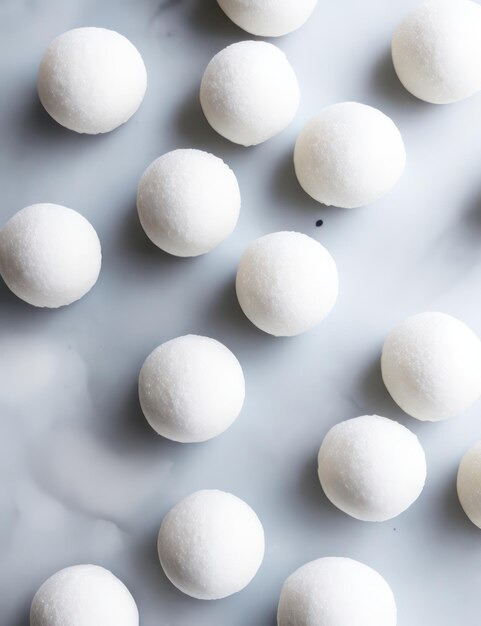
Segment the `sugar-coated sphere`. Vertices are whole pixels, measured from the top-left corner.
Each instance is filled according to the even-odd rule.
[[[52,41],[44,55],[40,67],[38,79],[38,92],[42,104],[51,117],[64,127],[79,133],[95,134],[109,132],[127,121],[138,109],[143,99],[147,84],[146,70],[141,55],[130,41],[115,31],[92,27],[85,27],[67,31]]]
[[[277,47],[269,43],[257,41],[244,41],[230,45],[216,54],[207,66],[201,82],[200,97],[202,108],[209,124],[220,134],[232,142],[246,146],[262,143],[280,132],[290,124],[298,108],[300,95],[296,76],[284,53]]]
[[[431,0],[423,3],[406,17],[395,31],[392,42],[392,53],[395,70],[404,87],[415,96],[430,103],[443,104],[462,100],[481,90],[481,72],[480,68],[481,50],[481,5],[470,0]]]
[[[371,568],[355,560],[339,557],[327,557],[310,562],[296,570],[285,582],[282,588],[278,610],[278,626],[397,626],[397,612],[395,600],[390,587],[381,575]]]
[[[424,452],[415,434],[400,424],[384,417],[372,415],[354,418],[337,424],[328,432],[321,445],[318,457],[318,475],[325,494],[334,505],[347,514],[362,521],[381,522],[395,517],[407,509],[418,497],[422,491],[426,480],[426,461]]]
[[[79,299],[89,291],[97,281],[101,265],[101,249],[99,240],[95,230],[85,218],[74,210],[59,205],[46,203],[31,205],[17,212],[6,224],[0,232],[0,272],[9,289],[23,300],[35,306],[54,308],[69,304]]]
[[[463,457],[459,466],[457,478],[457,490],[459,499],[462,507],[468,518],[479,528],[481,528],[481,441],[477,441],[466,453]]]
[[[254,35],[265,37],[278,37],[289,33],[301,27],[308,19],[317,4],[317,0],[277,0],[273,2],[269,0],[218,0],[218,4],[229,18],[242,29]]]
[[[294,336],[305,332],[313,328],[327,316],[336,302],[338,293],[338,274],[335,262],[327,250],[317,241],[306,235],[294,232],[278,232],[261,237],[250,244],[241,257],[236,278],[236,291],[241,308],[250,321],[261,330],[275,336]]]
[[[196,256],[210,251],[230,235],[234,229],[238,219],[241,202],[239,187],[234,173],[221,159],[209,153],[193,149],[178,149],[163,155],[152,163],[143,174],[138,188],[137,205],[140,220],[143,228],[148,236],[158,247],[171,254],[184,257]]]
[[[175,586],[186,594],[199,599],[208,600],[220,599],[242,590],[253,579],[263,560],[265,544],[263,527],[255,512],[243,501],[232,494],[216,490],[203,490],[194,493],[181,501],[171,509],[162,522],[158,539],[158,549],[160,561],[166,575]]]
[[[395,328],[387,338],[384,344],[381,361],[382,376],[387,389],[396,403],[409,415],[423,421],[439,421],[455,416],[469,408],[481,395],[481,342],[472,330],[459,320],[446,314],[435,312],[427,312],[410,317]]]
[[[30,626],[139,626],[139,615],[135,601],[126,586],[108,570],[94,565],[77,565],[59,571],[49,578],[38,590],[31,605]]]
[[[399,130],[390,118],[375,108],[355,102],[346,102],[333,105],[324,109],[304,126],[297,140],[294,153],[294,162],[296,174],[302,188],[315,200],[328,206],[332,205],[344,208],[358,208],[372,203],[387,193],[398,181],[405,167],[406,155],[403,141]]]
[[[187,335],[170,340],[156,348],[147,358],[142,367],[139,378],[139,397],[142,409],[148,422],[156,432],[165,437],[178,442],[200,442],[213,438],[226,430],[236,419],[241,412],[245,395],[245,385],[242,367],[232,352],[221,343],[211,338],[194,335]]]

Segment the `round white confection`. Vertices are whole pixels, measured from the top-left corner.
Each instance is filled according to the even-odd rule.
[[[459,499],[462,507],[468,518],[479,528],[481,528],[481,441],[478,441],[466,452],[461,461],[458,472],[457,481],[457,490]]]
[[[245,383],[241,365],[231,351],[221,343],[211,338],[193,335],[187,335],[170,340],[156,348],[148,357],[142,367],[139,378],[139,396],[142,409],[149,423],[157,433],[172,440],[182,442],[200,442],[213,438],[226,430],[236,419],[241,412],[245,395]]]
[[[77,565],[59,571],[49,578],[38,590],[31,605],[30,620],[30,626],[139,626],[139,616],[136,604],[132,596],[123,583],[110,572],[102,567],[91,565]]]
[[[294,232],[277,232],[260,238],[251,243],[241,257],[236,278],[236,291],[241,308],[252,323],[265,332],[277,336],[294,336],[310,330],[324,319],[334,306],[338,293],[338,274],[335,262],[327,250],[318,242],[306,235]]]
[[[147,169],[140,180],[137,198],[137,207],[141,223],[147,235],[158,247],[171,254],[184,257],[200,255],[210,251],[218,245],[232,233],[238,220],[241,202],[239,187],[234,173],[222,160],[209,153],[192,149],[180,149],[168,153],[155,160]]]
[[[101,265],[101,249],[98,237],[94,229],[86,219],[74,210],[55,204],[35,204],[22,209],[11,218],[0,232],[0,272],[7,285],[18,297],[35,306],[55,308],[69,304],[79,299],[89,291],[97,281]]]
[[[317,0],[277,0],[273,2],[269,0],[218,0],[218,3],[227,16],[236,24],[244,30],[254,35],[266,37],[276,37],[284,35],[296,30],[306,22],[317,4]]]
[[[215,490],[204,490],[196,492],[175,505],[163,520],[158,536],[158,549],[160,561],[166,575],[173,584],[183,592],[195,598],[206,600],[220,599],[240,591],[250,582],[257,572],[262,562],[264,554],[264,533],[262,525],[254,511],[242,500],[231,494]]]
[[[284,53],[277,47],[269,43],[257,41],[243,41],[229,46],[215,55],[206,68],[201,82],[200,99],[203,111],[210,125],[220,134],[232,142],[246,146],[262,143],[280,132],[290,124],[298,108],[300,95],[296,76]]]
[[[79,133],[95,134],[109,132],[124,123],[137,111],[143,99],[147,84],[146,70],[141,55],[130,41],[118,33],[104,28],[86,27],[67,31],[52,41],[44,55],[40,67],[38,79],[38,91],[41,102],[46,110],[59,124]]]
[[[381,362],[382,376],[387,389],[396,403],[409,415],[423,421],[439,421],[458,415],[470,407],[481,395],[481,343],[472,330],[459,320],[443,313],[429,312],[410,317],[393,330],[384,343]]]
[[[405,167],[406,155],[403,141],[399,131],[391,119],[375,108],[354,102],[334,104],[324,109],[304,126],[297,140],[294,155],[295,171],[300,184],[305,191],[318,202],[344,208],[355,208],[367,205],[379,199],[397,183]]]
[[[357,561],[348,558],[328,557],[313,561],[301,567],[286,579],[282,589],[278,610],[278,626],[354,626],[396,626],[397,612],[394,596],[388,584],[381,575],[369,567]]]
[[[339,423],[330,430],[324,439],[319,452],[318,461],[318,472],[320,481],[325,494],[336,507],[355,518],[364,521],[381,522],[395,517],[407,509],[418,497],[422,491],[426,478],[426,462],[424,452],[415,434],[398,423],[386,418],[374,415],[360,417]]]
[[[430,103],[443,104],[462,100],[481,90],[481,73],[480,69],[481,49],[481,7],[478,3],[467,0],[432,0],[422,4],[409,14],[395,31],[392,42],[392,53],[395,70],[404,87],[415,96]]]

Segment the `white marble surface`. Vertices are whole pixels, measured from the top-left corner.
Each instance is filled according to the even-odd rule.
[[[481,95],[459,104],[442,107],[421,103],[406,93],[396,79],[389,60],[389,40],[396,23],[417,0],[321,1],[310,22],[300,31],[277,41],[299,74],[303,102],[294,123],[278,137],[256,148],[244,149],[221,139],[205,124],[196,96],[203,69],[215,51],[248,36],[229,22],[213,0],[3,0],[0,5],[0,77],[0,178],[2,223],[26,204],[48,201],[68,205],[89,217],[103,243],[104,265],[97,287],[78,304],[52,312],[26,306],[0,285],[0,624],[7,626],[27,626],[30,599],[41,582],[55,570],[74,563],[91,562],[111,568],[131,588],[140,608],[142,626],[273,626],[281,582],[298,565],[324,555],[354,556],[379,570],[393,586],[399,609],[399,626],[453,626],[479,623],[481,572],[481,533],[465,519],[456,498],[455,475],[462,453],[481,436],[480,404],[456,420],[424,425],[402,414],[384,391],[379,370],[380,351],[385,334],[406,315],[429,309],[456,314],[481,335]],[[399,124],[408,150],[408,167],[398,187],[381,201],[362,210],[327,209],[310,200],[297,185],[290,160],[297,131],[321,106],[344,100],[358,100],[381,108]],[[77,136],[55,125],[40,108],[35,95],[36,68],[47,43],[62,31],[85,24],[115,28],[130,38],[144,55],[149,75],[148,94],[138,114],[125,126],[105,137]],[[220,602],[202,602],[185,597],[167,582],[158,563],[154,542],[162,516],[180,498],[199,488],[224,488],[249,501],[264,522],[267,538],[266,559],[256,579],[244,592]],[[176,445],[157,437],[144,422],[136,397],[136,376],[146,354],[161,341],[188,332],[204,333],[227,343],[245,367],[248,396],[242,416],[226,434],[204,445]],[[401,421],[418,434],[427,453],[429,477],[422,498],[400,518],[383,524],[363,524],[340,513],[327,502],[316,479],[316,454],[322,437],[333,423],[365,413],[378,413]],[[176,259],[160,253],[139,228],[134,206],[137,180],[150,161],[169,149],[192,146],[207,149],[224,158],[237,173],[243,196],[242,216],[235,234],[212,254],[193,260]],[[318,238],[338,260],[342,290],[334,312],[318,329],[300,338],[281,340],[259,333],[242,315],[234,298],[233,278],[240,253],[252,238],[280,229],[297,229]]]

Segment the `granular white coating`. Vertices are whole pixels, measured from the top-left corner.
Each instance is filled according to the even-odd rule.
[[[472,330],[456,318],[439,312],[426,312],[409,317],[392,331],[384,343],[381,361],[382,376],[387,389],[396,403],[409,415],[423,421],[440,421],[457,415],[468,409],[481,395],[481,342]]]
[[[135,601],[126,586],[108,570],[94,565],[77,565],[60,570],[44,582],[37,592],[32,602],[30,616],[30,626],[139,626],[139,614]]]
[[[242,255],[238,268],[236,280],[236,292],[242,310],[252,323],[265,332],[277,336],[294,336],[305,332],[313,328],[327,316],[335,304],[338,294],[338,274],[335,261],[326,249],[318,242],[307,235],[295,232],[276,232],[257,239],[249,245]]]
[[[221,8],[230,19],[241,28],[254,35],[266,37],[278,37],[289,33],[298,29],[307,21],[317,4],[317,0],[217,0]]]
[[[262,143],[280,132],[290,124],[299,106],[300,94],[296,76],[284,53],[277,47],[269,43],[257,41],[244,41],[230,45],[216,54],[207,66],[202,79],[200,91],[200,102],[208,122],[217,132],[232,142],[246,146]]]
[[[395,32],[392,41],[392,54],[395,70],[404,87],[415,96],[430,103],[441,104],[450,103],[462,100],[481,90],[481,5],[470,0],[432,0],[423,3],[409,14],[401,23]]]
[[[481,441],[477,441],[464,455],[459,466],[457,478],[457,489],[459,500],[464,511],[473,524],[481,529]]]
[[[238,220],[241,203],[239,187],[234,173],[220,158],[203,151],[191,149],[178,149],[163,155],[154,161],[143,174],[138,188],[137,205],[139,216],[143,229],[154,244],[168,253],[178,256],[196,256],[211,251],[232,233]]]
[[[406,156],[403,140],[398,129],[392,120],[380,111],[372,107],[354,102],[344,102],[327,107],[308,122],[300,132],[295,146],[294,157],[295,171],[300,184],[305,191],[318,202],[344,208],[357,208],[373,203],[387,193],[397,183],[405,168]]]
[[[96,231],[86,219],[76,211],[59,205],[46,203],[31,205],[17,212],[6,224],[0,232],[0,272],[6,284],[18,297],[35,306],[54,308],[69,304],[79,299],[89,291],[97,281],[101,266],[101,247]]]
[[[95,134],[109,132],[127,121],[138,109],[143,99],[147,84],[147,74],[141,55],[130,41],[115,31],[92,27],[85,27],[67,31],[53,40],[45,52],[40,67],[38,78],[38,91],[41,102],[46,110],[59,124],[79,133]]]
[[[226,430],[236,419],[241,412],[245,395],[245,385],[242,367],[232,352],[221,343],[211,338],[194,335],[187,335],[170,340],[157,347],[147,358],[142,367],[139,378],[139,398],[144,415],[154,430],[161,435],[175,441],[184,442],[200,442],[213,438]]]
[[[250,582],[257,572],[263,560],[265,545],[263,527],[255,512],[243,501],[232,494],[216,490],[203,490],[194,493],[175,505],[165,517],[161,525],[158,540],[158,549],[160,561],[166,575],[175,586],[188,595],[203,600],[211,600],[223,598],[242,590]]]
[[[400,424],[384,417],[373,415],[354,418],[337,424],[328,432],[321,445],[318,457],[318,475],[325,494],[334,505],[347,514],[362,521],[381,522],[395,517],[407,509],[421,495],[426,479],[426,461],[424,452],[415,434]]]
[[[283,586],[278,607],[278,626],[397,626],[397,612],[395,600],[391,588],[382,576],[371,568],[353,559],[338,557],[325,557],[308,563],[301,567],[288,577]]]

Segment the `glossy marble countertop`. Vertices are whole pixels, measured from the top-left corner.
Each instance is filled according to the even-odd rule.
[[[261,146],[247,149],[228,143],[212,131],[202,116],[197,95],[203,68],[218,49],[249,36],[229,22],[213,0],[1,0],[0,5],[0,154],[1,224],[22,207],[37,202],[55,202],[81,211],[97,229],[103,246],[103,269],[95,289],[77,304],[58,310],[37,310],[18,300],[0,284],[0,625],[27,626],[30,600],[40,583],[60,567],[89,561],[112,569],[131,590],[139,606],[142,626],[273,626],[281,583],[297,566],[324,555],[351,556],[374,567],[390,582],[398,602],[399,626],[450,626],[478,624],[481,605],[481,533],[465,518],[456,498],[455,477],[461,455],[481,434],[481,403],[459,418],[439,424],[423,424],[401,413],[382,386],[379,364],[381,344],[391,328],[409,314],[435,309],[458,316],[481,335],[481,95],[449,107],[429,105],[412,98],[397,81],[390,60],[390,37],[397,22],[418,0],[321,1],[312,18],[300,31],[277,40],[298,73],[303,99],[296,119],[286,131]],[[353,99],[378,107],[394,119],[404,136],[409,160],[403,179],[387,197],[368,208],[351,211],[320,206],[300,190],[293,173],[292,152],[296,136],[305,121],[324,105]],[[78,136],[56,125],[41,109],[35,93],[36,71],[49,40],[68,29],[91,24],[121,31],[140,49],[148,69],[149,85],[143,106],[128,124],[105,136]],[[254,582],[241,593],[219,602],[199,602],[181,594],[165,579],[156,556],[156,536],[162,517],[177,500],[200,488],[226,489],[245,499],[262,518],[267,540],[265,561]],[[201,445],[174,444],[156,436],[143,419],[136,396],[137,374],[146,355],[159,343],[189,331],[218,338],[234,351],[244,367],[247,386],[245,409],[235,425],[221,437]],[[338,421],[374,412],[400,421],[418,434],[428,457],[428,481],[422,497],[400,518],[381,524],[362,523],[348,517],[328,503],[318,483],[315,458],[324,433]],[[162,253],[151,244],[139,226],[135,208],[136,183],[146,166],[159,155],[178,146],[206,149],[225,159],[238,175],[243,203],[238,229],[214,253],[195,259],[178,259]],[[239,256],[249,241],[268,232],[290,229],[304,232],[322,241],[338,262],[342,290],[335,310],[316,330],[295,339],[277,339],[260,333],[242,316],[232,285]]]

